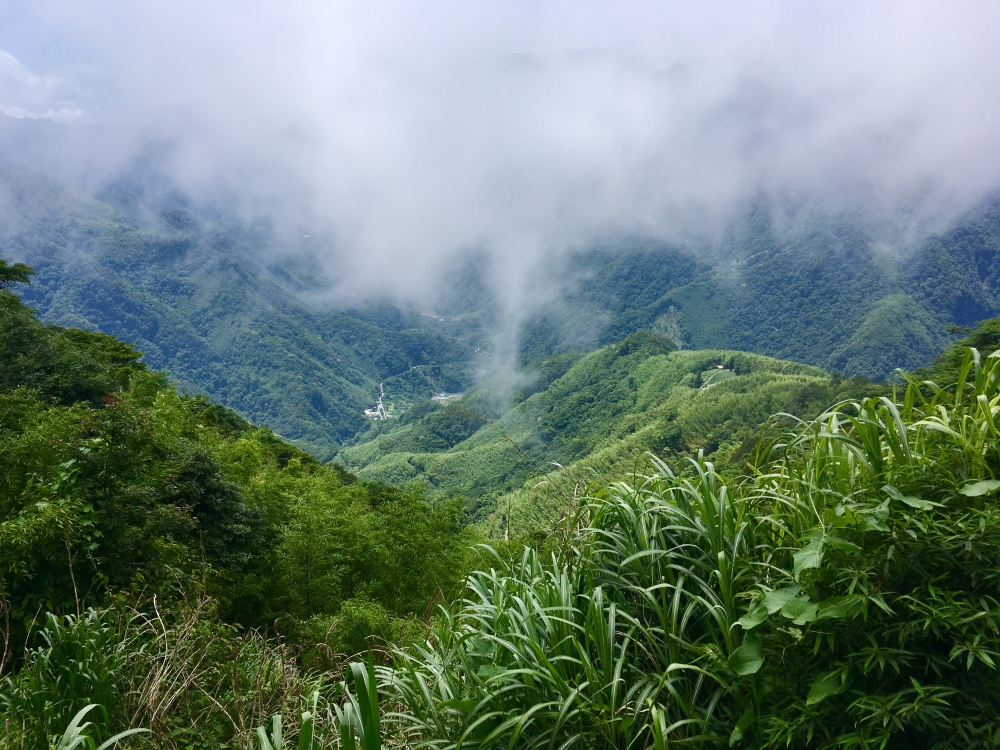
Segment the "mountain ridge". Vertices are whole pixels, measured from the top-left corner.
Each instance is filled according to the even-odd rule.
[[[114,334],[142,349],[152,368],[168,370],[182,390],[208,395],[257,423],[265,424],[325,460],[369,430],[363,411],[376,401],[379,383],[392,377],[390,398],[397,415],[437,391],[463,391],[489,375],[494,336],[504,316],[489,282],[490,262],[471,255],[443,284],[436,316],[377,302],[357,309],[335,309],[307,302],[326,283],[306,254],[274,256],[275,239],[267,225],[244,223],[220,211],[196,210],[187,199],[161,185],[145,193],[141,174],[91,192],[58,184],[28,169],[0,163],[0,255],[32,265],[39,273],[22,295],[47,321]],[[648,239],[625,238],[572,255],[552,269],[563,288],[556,298],[529,314],[518,335],[520,366],[549,361],[553,354],[593,350],[648,328],[684,348],[750,351],[877,380],[889,377],[895,368],[925,366],[951,339],[948,328],[1000,313],[1000,198],[993,195],[948,230],[923,241],[902,263],[879,247],[868,228],[854,218],[806,215],[778,224],[772,208],[760,202],[733,225],[714,256],[693,257],[691,249]]]

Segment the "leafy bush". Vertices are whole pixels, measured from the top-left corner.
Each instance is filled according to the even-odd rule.
[[[756,500],[770,532],[763,549],[768,567],[742,624],[759,638],[769,656],[760,677],[770,687],[759,731],[772,742],[829,746],[939,746],[957,741],[967,746],[1000,741],[1000,674],[996,668],[1000,652],[1000,509],[994,495],[1000,487],[1000,440],[994,416],[1000,409],[1000,354],[980,362],[978,352],[968,349],[954,386],[945,391],[932,384],[911,382],[901,402],[871,400],[827,413],[782,448],[783,459],[758,479]]]

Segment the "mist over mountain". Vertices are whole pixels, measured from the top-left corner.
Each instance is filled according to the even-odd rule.
[[[501,372],[515,389],[525,377],[517,368],[559,352],[596,349],[641,329],[653,329],[685,348],[720,347],[751,351],[877,379],[928,362],[948,342],[948,325],[966,325],[997,312],[998,92],[995,5],[970,3],[948,11],[932,4],[800,5],[778,2],[742,9],[724,5],[468,5],[441,3],[421,8],[169,4],[140,9],[116,1],[90,5],[5,3],[0,44],[0,252],[40,270],[25,299],[51,321],[105,330],[137,344],[153,366],[167,368],[183,388],[205,392],[313,450],[326,451],[357,435],[383,381],[400,408],[437,390],[458,390]]]
[[[942,230],[1000,183],[996,154],[998,111],[997,9],[986,2],[947,8],[929,3],[821,4],[768,3],[740,9],[722,3],[645,5],[432,3],[423,7],[290,5],[281,7],[180,3],[139,8],[122,2],[15,4],[4,5],[1,111],[18,118],[69,124],[35,151],[36,161],[95,188],[141,165],[199,204],[227,204],[245,218],[265,220],[291,240],[310,234],[308,247],[342,296],[355,295],[377,273],[382,291],[404,300],[433,298],[442,267],[470,249],[496,260],[490,284],[508,313],[518,319],[541,293],[536,281],[553,261],[609,236],[642,236],[701,249],[722,246],[726,227],[763,193],[779,212],[805,206],[821,214],[857,213],[877,231],[875,239],[900,253],[929,232]]]
[[[927,365],[948,342],[948,325],[965,325],[1000,312],[1000,211],[996,197],[984,201],[945,232],[923,240],[903,257],[877,244],[875,231],[856,215],[832,215],[806,211],[776,221],[774,206],[762,198],[729,225],[721,245],[695,247],[634,236],[602,240],[544,266],[519,316],[512,315],[493,283],[504,270],[490,254],[455,254],[425,302],[407,302],[389,294],[378,274],[354,280],[356,294],[342,295],[314,254],[292,243],[265,220],[249,221],[227,207],[198,205],[177,190],[135,172],[92,193],[9,163],[0,165],[0,256],[30,263],[39,273],[20,295],[50,322],[111,333],[137,346],[152,367],[167,370],[183,390],[206,394],[324,458],[346,442],[364,438],[370,425],[363,413],[382,393],[397,415],[436,392],[460,392],[486,379],[499,403],[538,380],[536,364],[554,355],[593,350],[646,328],[687,349],[723,348],[754,352],[879,380],[897,368]]]

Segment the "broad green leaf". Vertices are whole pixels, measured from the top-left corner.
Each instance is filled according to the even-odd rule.
[[[304,712],[302,715],[302,720],[299,737],[298,750],[312,750],[313,746],[314,732],[314,720],[312,712]]]
[[[256,731],[259,738],[260,750],[274,750],[274,749],[268,737],[264,727],[257,727]]]
[[[748,637],[741,646],[732,653],[729,659],[729,666],[737,675],[744,676],[755,674],[763,664],[761,642],[756,637]]]
[[[804,625],[816,619],[819,606],[815,603],[809,602],[807,597],[800,597],[789,601],[781,608],[781,614],[786,617],[793,620],[794,624],[799,625]]]
[[[886,499],[882,504],[868,510],[859,511],[858,515],[863,521],[865,531],[874,531],[887,532],[888,528],[884,523],[889,515],[889,506],[890,500]]]
[[[960,489],[959,493],[968,497],[977,497],[989,494],[1000,488],[1000,480],[983,480],[978,482],[967,485]]]
[[[744,630],[750,630],[763,622],[769,614],[765,606],[759,606],[749,612],[738,620]]]
[[[825,541],[826,544],[846,552],[853,552],[861,550],[856,544],[847,540],[834,536],[828,536]]]
[[[838,694],[846,689],[846,683],[842,678],[840,673],[835,672],[827,675],[814,682],[811,686],[806,701],[807,705],[814,705],[833,695]]]
[[[668,740],[668,728],[662,707],[657,706],[653,706],[650,711],[651,719],[651,732],[653,740],[653,746],[654,750],[667,750]]]
[[[825,619],[835,619],[845,617],[849,614],[851,609],[860,599],[855,596],[833,596],[817,604],[817,609],[816,620]]]
[[[807,569],[818,568],[822,562],[823,556],[823,542],[819,540],[814,540],[793,555],[793,573],[795,578],[798,579],[802,571]]]
[[[896,488],[890,485],[882,487],[892,498],[901,502],[914,509],[927,510],[936,507],[942,507],[941,504],[926,500],[913,496],[904,495]]]
[[[900,495],[897,499],[909,506],[916,509],[927,510],[936,507],[942,507],[941,504],[911,496],[904,496]]]
[[[824,511],[823,516],[824,524],[830,527],[845,527],[851,525],[852,517],[843,506],[839,506],[835,509],[829,508]]]
[[[798,586],[785,587],[787,588],[773,590],[767,593],[761,603],[766,610],[768,614],[773,614],[781,609],[789,601],[797,596],[801,590]]]
[[[742,739],[747,728],[751,725],[754,720],[755,716],[753,708],[748,708],[744,713],[731,733],[729,740],[729,746],[733,747]]]

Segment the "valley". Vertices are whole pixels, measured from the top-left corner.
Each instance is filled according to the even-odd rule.
[[[1000,733],[1000,198],[995,187],[890,195],[873,207],[808,190],[750,189],[672,214],[658,186],[677,179],[659,159],[655,178],[631,173],[626,199],[608,200],[621,160],[599,178],[581,172],[547,204],[543,185],[567,165],[530,156],[525,179],[491,175],[478,192],[460,179],[440,204],[431,178],[408,183],[409,159],[391,159],[391,129],[363,128],[379,156],[341,186],[340,172],[363,146],[324,163],[312,151],[339,119],[269,132],[289,149],[269,167],[207,176],[214,153],[143,135],[144,146],[114,165],[96,164],[128,129],[119,122],[71,125],[0,103],[0,748],[15,750],[280,750],[572,748],[994,748]],[[59,89],[61,78],[35,76],[0,48],[0,99],[10,81]],[[433,154],[435,178],[466,159],[461,141],[436,150],[427,138],[413,152]],[[541,60],[521,54],[491,64],[538,72]],[[649,78],[669,87],[691,73],[683,65]],[[260,124],[242,113],[233,134]]]
[[[501,331],[501,296],[480,278],[490,270],[474,259],[450,275],[433,317],[386,301],[341,309],[319,301],[328,282],[307,256],[290,252],[284,260],[266,261],[277,241],[270,228],[195,210],[180,197],[145,196],[141,183],[122,183],[91,196],[11,164],[0,166],[6,218],[0,230],[0,253],[13,260],[29,263],[38,272],[23,296],[47,321],[108,332],[136,345],[153,368],[167,370],[182,390],[208,395],[327,461],[369,429],[363,411],[374,406],[381,381],[397,416],[437,392],[462,392],[491,376],[493,340]],[[654,330],[685,350],[715,349],[751,352],[878,381],[888,378],[894,369],[927,366],[952,337],[947,329],[1000,313],[1000,199],[993,197],[962,218],[949,231],[926,239],[897,258],[880,249],[867,228],[848,217],[825,217],[804,212],[779,228],[761,204],[734,223],[716,264],[698,260],[696,250],[631,238],[552,261],[566,282],[560,295],[526,314],[518,332],[518,366],[530,369],[555,354],[592,351],[641,330]]]

